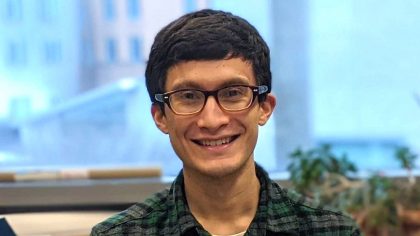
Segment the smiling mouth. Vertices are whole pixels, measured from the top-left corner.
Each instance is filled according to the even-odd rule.
[[[235,140],[239,137],[239,135],[235,135],[233,136],[227,137],[219,139],[210,140],[210,139],[197,140],[193,140],[193,142],[201,146],[210,147],[214,147],[223,145],[228,144],[234,141]]]

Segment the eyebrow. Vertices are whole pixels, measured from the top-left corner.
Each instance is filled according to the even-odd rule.
[[[181,89],[199,89],[203,90],[203,86],[198,83],[194,81],[186,81],[175,85],[170,91],[180,90]],[[216,87],[221,88],[233,85],[250,85],[248,81],[244,78],[239,77],[235,77],[235,78],[228,79],[226,80],[218,86]]]

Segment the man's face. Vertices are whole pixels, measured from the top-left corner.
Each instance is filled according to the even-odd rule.
[[[228,175],[253,162],[253,152],[256,144],[258,133],[258,125],[264,125],[270,116],[275,105],[275,99],[270,93],[265,102],[260,104],[256,98],[250,108],[236,112],[225,111],[219,106],[214,97],[210,96],[201,112],[191,115],[178,115],[172,112],[166,104],[164,115],[156,104],[152,109],[152,114],[157,125],[162,132],[168,133],[174,150],[183,162],[184,172],[202,174],[215,177]],[[257,86],[251,64],[239,58],[223,60],[197,61],[182,62],[173,66],[168,70],[165,91],[170,91],[188,88],[206,90],[213,90],[234,84]]]

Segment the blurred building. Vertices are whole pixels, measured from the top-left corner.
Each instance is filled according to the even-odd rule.
[[[0,5],[0,92],[2,97],[0,101],[0,162],[13,163],[23,154],[20,145],[20,134],[18,128],[19,123],[30,117],[33,112],[48,109],[51,105],[69,98],[77,93],[81,82],[79,50],[74,50],[80,46],[78,35],[80,30],[79,17],[79,9],[75,1],[37,0],[2,0]]]
[[[206,5],[206,0],[196,1],[189,1],[183,0],[169,1],[159,0],[155,1],[133,0],[94,0],[90,1],[81,1],[82,21],[81,48],[84,61],[84,78],[92,78],[92,80],[85,80],[84,88],[89,88],[108,83],[125,77],[136,76],[143,76],[145,67],[145,62],[155,35],[167,23],[186,12],[207,6]]]
[[[34,111],[42,111],[75,95],[88,90],[128,76],[142,76],[144,72],[145,58],[156,33],[165,24],[185,12],[208,6],[206,0],[193,1],[189,0],[166,1],[162,0],[151,1],[137,0],[79,0],[71,1],[49,0],[5,0],[0,2],[0,46],[0,55],[4,55],[0,60],[0,86],[3,98],[0,102],[0,120],[7,120],[14,121],[24,118]]]
[[[81,83],[80,70],[80,55],[77,49],[80,45],[78,33],[81,28],[79,21],[79,9],[76,1],[39,0],[5,0],[0,2],[0,46],[0,89],[2,96],[0,103],[0,120],[7,120],[13,123],[18,122],[37,110],[45,110],[53,104],[65,100],[78,92]]]

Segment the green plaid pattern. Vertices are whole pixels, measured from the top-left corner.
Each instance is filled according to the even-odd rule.
[[[257,175],[261,185],[259,204],[256,214],[245,235],[249,236],[292,235],[361,235],[356,223],[348,216],[336,211],[316,205],[305,198],[280,186],[269,179],[268,175],[260,166],[256,165]],[[211,236],[208,232],[199,224],[190,211],[185,197],[183,183],[183,175],[181,171],[170,188],[156,194],[142,203],[138,203],[97,225],[92,230],[91,235],[148,235]]]

